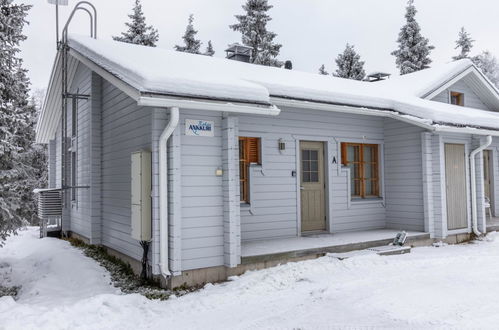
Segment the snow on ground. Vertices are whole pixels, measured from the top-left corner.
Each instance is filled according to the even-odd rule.
[[[499,321],[499,236],[492,232],[484,242],[455,246],[415,248],[411,254],[386,257],[372,255],[356,257],[342,261],[328,256],[314,260],[284,265],[261,271],[250,272],[223,284],[207,285],[203,290],[166,301],[151,301],[138,294],[125,295],[109,285],[109,278],[105,271],[66,242],[54,239],[37,239],[37,229],[31,228],[9,239],[6,246],[0,249],[0,285],[23,285],[17,301],[10,297],[0,298],[0,329],[260,329],[270,328],[274,329],[389,328],[496,328]]]

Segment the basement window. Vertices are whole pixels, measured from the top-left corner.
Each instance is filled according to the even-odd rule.
[[[464,94],[459,92],[450,92],[450,102],[451,104],[460,106],[464,106]]]
[[[351,196],[354,198],[374,198],[379,197],[379,172],[378,149],[378,145],[374,144],[348,143],[341,143],[342,160],[342,164],[350,169],[350,178]]]
[[[249,184],[250,180],[249,173],[249,168],[251,163],[261,164],[260,149],[261,141],[260,143],[260,138],[250,137],[239,137],[239,160],[240,192],[240,199],[241,203],[250,203],[249,192]]]

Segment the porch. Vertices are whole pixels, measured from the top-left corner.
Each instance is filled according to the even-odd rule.
[[[349,232],[333,234],[324,234],[306,235],[299,237],[250,241],[242,242],[241,251],[241,264],[250,264],[281,260],[289,260],[311,256],[319,256],[328,253],[343,253],[358,250],[387,245],[392,242],[399,231],[390,229],[379,229],[375,230],[370,230]],[[428,233],[413,231],[408,231],[406,245],[414,244],[419,241],[425,241],[430,239],[430,234]]]
[[[495,231],[499,231],[499,217],[488,217],[486,218],[487,232]]]

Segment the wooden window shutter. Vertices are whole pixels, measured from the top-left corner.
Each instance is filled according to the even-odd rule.
[[[247,139],[248,147],[248,162],[251,163],[260,163],[260,157],[259,142],[259,138],[249,138]]]
[[[341,143],[341,162],[343,165],[347,165],[347,143]]]

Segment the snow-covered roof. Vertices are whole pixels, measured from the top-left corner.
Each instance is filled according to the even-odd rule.
[[[107,40],[99,40],[72,34],[69,38],[70,53],[89,61],[134,89],[141,95],[214,100],[235,103],[239,102],[263,106],[273,106],[277,99],[286,99],[327,104],[396,112],[429,124],[439,125],[463,126],[499,130],[499,113],[455,106],[423,99],[424,94],[434,90],[466,70],[477,70],[469,60],[458,61],[403,76],[393,77],[385,81],[371,83],[285,69],[257,65],[200,55],[184,53],[158,48],[154,48]],[[499,98],[496,94],[498,104]]]

